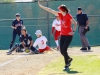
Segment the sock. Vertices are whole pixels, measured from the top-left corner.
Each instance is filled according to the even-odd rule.
[[[58,40],[55,40],[55,42],[58,48],[59,45]]]

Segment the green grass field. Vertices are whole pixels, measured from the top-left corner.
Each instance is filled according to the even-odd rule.
[[[100,75],[100,56],[98,55],[79,55],[77,56],[71,56],[73,57],[73,61],[71,67],[70,65],[70,70],[68,71],[63,71],[64,64],[63,57],[61,57],[58,59],[57,59],[49,64],[38,73],[37,75],[74,75],[72,74],[77,75]]]

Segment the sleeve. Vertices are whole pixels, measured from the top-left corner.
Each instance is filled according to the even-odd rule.
[[[69,16],[69,19],[72,19],[73,18],[71,14],[69,14],[68,18]]]
[[[45,38],[46,43],[48,41],[46,37]]]
[[[36,39],[33,45],[33,47],[36,47],[38,44]]]
[[[62,21],[63,19],[63,15],[59,12],[58,11],[58,16],[59,16]]]
[[[32,41],[32,37],[30,36],[29,35],[29,40]]]
[[[14,21],[12,22],[12,26],[15,26]]]
[[[55,27],[55,19],[52,24],[52,27]]]
[[[23,42],[23,39],[21,34],[20,37],[20,41]]]
[[[87,22],[88,18],[87,14],[84,14],[86,20]]]
[[[55,26],[55,21],[54,19],[52,26],[52,34],[54,32]]]

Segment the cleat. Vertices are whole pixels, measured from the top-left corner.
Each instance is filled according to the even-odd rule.
[[[35,54],[39,54],[39,51],[37,50],[34,51]]]
[[[11,52],[6,52],[7,55],[11,55],[13,53]]]
[[[91,50],[91,48],[92,47],[88,46],[88,50]]]
[[[87,48],[82,48],[79,50],[87,50]]]
[[[69,66],[65,66],[63,70],[64,71],[68,71],[69,70]]]

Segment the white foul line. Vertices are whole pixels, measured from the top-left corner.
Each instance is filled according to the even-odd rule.
[[[20,56],[18,57],[5,62],[0,64],[0,67],[4,66],[20,58],[21,58],[25,56]]]

